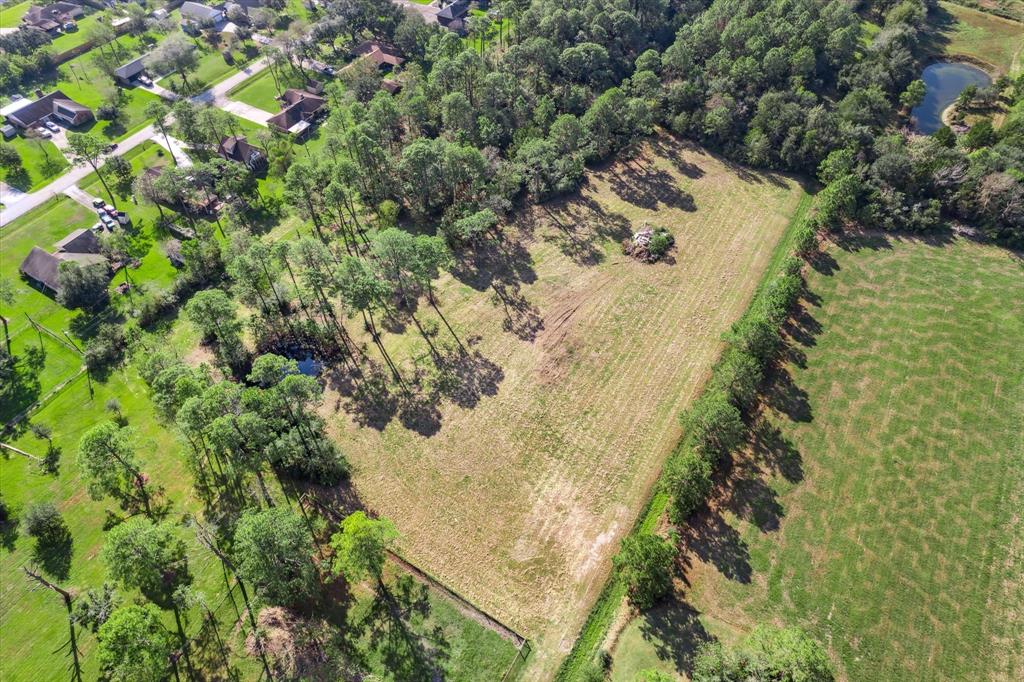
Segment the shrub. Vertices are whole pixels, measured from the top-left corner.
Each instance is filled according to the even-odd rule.
[[[31,505],[26,511],[22,522],[26,534],[41,541],[51,540],[67,534],[67,527],[60,513],[52,503],[44,502]]]
[[[86,364],[90,370],[94,371],[108,368],[116,364],[122,359],[126,346],[126,342],[123,328],[119,324],[105,323],[100,325],[95,336],[88,340],[84,354]]]
[[[712,380],[712,386],[726,393],[732,403],[741,408],[752,406],[757,396],[757,392],[763,377],[763,371],[761,362],[749,352],[732,346],[726,351],[714,372]]]
[[[615,567],[628,587],[629,599],[634,606],[641,609],[649,608],[672,589],[671,570],[675,552],[673,544],[657,536],[648,534],[636,534],[625,537],[620,550],[614,558]]]
[[[663,228],[659,228],[652,236],[648,248],[649,252],[656,259],[664,255],[674,244],[674,239],[673,235]]]
[[[672,497],[669,509],[669,517],[674,524],[682,524],[702,504],[706,501],[711,489],[712,466],[708,459],[691,449],[687,448],[672,456],[667,463],[663,479],[666,490]]]
[[[798,628],[779,628],[760,624],[734,648],[727,648],[717,642],[709,642],[700,647],[694,662],[693,682],[753,682],[781,680],[808,682],[830,682],[834,677],[828,656],[823,646]]]
[[[778,352],[781,344],[781,336],[778,325],[773,323],[762,311],[748,315],[733,325],[726,339],[740,349],[753,355],[759,362],[764,363]]]
[[[711,388],[705,392],[680,419],[686,432],[686,442],[700,454],[704,454],[712,461],[736,448],[744,439],[745,427],[738,410],[729,400],[727,395],[721,390]]]

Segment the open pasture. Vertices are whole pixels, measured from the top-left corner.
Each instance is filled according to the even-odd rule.
[[[720,496],[683,534],[689,588],[680,602],[659,607],[627,624],[618,639],[612,679],[626,681],[645,667],[688,673],[696,644],[713,636],[728,642],[764,621],[803,627],[828,646],[843,680],[1020,680],[1024,674],[1022,611],[1024,604],[1024,536],[1020,519],[1024,495],[1024,449],[1020,428],[1024,407],[1024,263],[1003,249],[958,239],[939,244],[871,236],[831,250],[823,271],[809,275],[810,296],[788,329],[794,351],[767,396],[764,416],[753,430],[752,447],[736,459]]]
[[[665,458],[679,436],[676,415],[696,393],[720,349],[720,336],[744,310],[804,192],[792,179],[737,169],[698,149],[663,138],[644,147],[636,158],[593,172],[580,196],[538,207],[504,230],[505,237],[469,254],[439,283],[438,300],[444,320],[424,303],[414,315],[426,329],[437,329],[434,346],[455,346],[447,321],[470,356],[456,369],[461,387],[454,398],[408,411],[389,403],[374,412],[358,410],[343,396],[327,398],[338,442],[353,463],[356,493],[367,507],[394,520],[403,536],[401,550],[408,558],[534,642],[532,679],[549,676],[573,643],[583,619],[603,585],[620,538],[633,523]],[[668,261],[649,266],[622,255],[620,241],[645,225],[667,227],[678,243]],[[405,370],[430,361],[430,350],[412,323],[404,327],[391,325],[382,342]]]

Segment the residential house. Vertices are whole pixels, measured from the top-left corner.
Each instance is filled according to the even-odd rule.
[[[313,124],[325,113],[326,99],[302,90],[294,89],[287,89],[281,97],[282,103],[282,110],[276,115],[268,119],[267,125],[282,132],[287,132],[297,137],[301,137],[308,133]]]
[[[183,3],[180,8],[180,12],[182,20],[182,27],[195,30],[204,27],[212,26],[224,20],[224,11],[220,8],[216,8],[205,5],[190,0]]]
[[[38,247],[33,247],[19,267],[20,273],[42,289],[55,295],[60,292],[59,269],[62,262],[74,262],[82,266],[106,263],[106,258],[102,255],[100,241],[92,231],[87,229],[80,229],[74,231],[58,243],[54,252],[49,253]]]
[[[469,11],[469,0],[456,0],[439,11],[436,16],[438,23],[442,26],[458,33],[465,33],[465,21]]]
[[[357,58],[364,58],[369,60],[377,66],[380,70],[388,71],[403,64],[405,59],[401,57],[395,48],[375,40],[366,40],[355,47],[352,51],[353,55]]]
[[[230,136],[222,139],[218,147],[218,153],[222,158],[242,164],[255,173],[265,172],[268,166],[268,159],[261,149],[248,143],[245,137],[239,136]]]
[[[136,78],[144,73],[145,69],[144,61],[145,55],[132,60],[115,69],[113,73],[114,80],[118,83],[124,86],[130,86]]]
[[[68,2],[61,1],[43,6],[33,6],[22,16],[22,23],[49,32],[53,32],[67,24],[72,23],[83,15],[84,11],[81,5]]]
[[[34,100],[23,99],[18,102],[23,102],[22,106],[12,109],[8,108],[4,109],[7,122],[23,129],[29,129],[53,117],[71,126],[78,126],[94,119],[93,110],[70,99],[60,89],[44,96],[37,90],[38,99]]]

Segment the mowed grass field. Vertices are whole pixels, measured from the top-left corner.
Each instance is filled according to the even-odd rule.
[[[649,667],[686,672],[696,643],[713,636],[729,641],[763,621],[802,626],[828,645],[843,680],[1024,680],[1024,448],[1024,262],[1004,250],[959,239],[940,245],[889,238],[874,238],[831,251],[834,274],[811,273],[809,303],[791,328],[795,351],[772,391],[752,449],[737,459],[722,495],[685,535],[689,584],[684,603],[660,607],[628,624],[618,639],[613,680],[632,680],[636,671]]]
[[[506,230],[507,239],[468,258],[440,281],[437,296],[441,310],[473,357],[461,374],[467,387],[458,400],[439,403],[429,425],[397,415],[350,415],[344,398],[327,402],[340,446],[354,464],[356,492],[369,509],[393,519],[402,535],[401,550],[407,558],[531,640],[534,654],[526,679],[549,677],[572,645],[587,612],[608,577],[611,556],[640,511],[662,463],[680,435],[675,416],[696,393],[720,349],[720,336],[745,308],[791,217],[806,195],[793,180],[735,169],[697,149],[666,140],[645,148],[641,157],[592,173],[582,196],[542,207]],[[647,266],[622,255],[619,241],[647,224],[665,226],[674,233],[678,245],[669,261]],[[384,334],[384,344],[406,372],[413,363],[430,363],[428,349],[413,325]],[[439,325],[438,342],[451,341],[446,329],[425,304],[415,313],[424,326]]]
[[[941,36],[945,53],[954,56],[965,56],[989,65],[1002,74],[1019,72],[1021,65],[1021,52],[1024,47],[1024,24],[984,12],[947,2],[940,2],[938,12],[942,23]]]

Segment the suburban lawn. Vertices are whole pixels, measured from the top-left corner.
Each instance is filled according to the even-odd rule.
[[[720,349],[720,335],[744,309],[804,191],[791,179],[734,168],[697,149],[664,138],[645,147],[642,157],[593,172],[582,196],[546,205],[506,230],[506,239],[465,258],[439,284],[438,305],[470,355],[458,372],[464,388],[454,400],[432,405],[382,406],[366,411],[344,397],[326,400],[340,445],[353,462],[355,489],[367,507],[394,520],[403,536],[402,554],[532,641],[531,679],[549,677],[574,641],[585,616],[608,576],[611,555],[639,512],[663,460],[678,439],[677,414],[698,389]],[[679,242],[671,260],[647,266],[621,255],[619,241],[646,223],[670,228]],[[408,377],[431,358],[425,342],[412,323],[389,324],[384,343]],[[440,318],[424,303],[415,315],[424,328],[435,329],[434,344],[448,350],[454,343]]]
[[[26,0],[25,2],[0,5],[0,28],[14,28],[20,26],[22,17],[32,5],[32,0]]]
[[[990,65],[1000,73],[1014,73],[1020,69],[1020,54],[1024,44],[1024,24],[995,16],[991,14],[946,2],[939,2],[940,19],[945,23],[940,35],[944,43],[943,49],[947,55],[964,56]]]
[[[52,141],[40,138],[36,139],[27,139],[20,134],[9,140],[0,143],[13,147],[21,157],[24,173],[14,176],[6,169],[0,169],[0,178],[12,186],[23,191],[33,191],[45,185],[60,175],[70,164]]]
[[[228,92],[228,98],[248,104],[272,113],[278,111],[280,107],[277,97],[285,89],[292,87],[299,88],[303,86],[301,79],[295,77],[291,70],[286,71],[286,82],[282,83],[283,88],[279,90],[270,69],[267,68],[251,77]]]
[[[763,621],[803,626],[828,645],[843,679],[1016,680],[1024,677],[1024,627],[1019,617],[1024,604],[1024,464],[1020,426],[1024,412],[1024,268],[1019,257],[999,248],[954,238],[940,244],[874,235],[832,247],[819,272],[810,272],[806,306],[788,328],[794,351],[767,395],[767,405],[749,451],[737,457],[721,495],[683,533],[689,588],[681,601],[657,608],[628,624],[618,639],[612,679],[627,681],[643,668],[688,672],[696,644],[712,636],[728,641]]]

